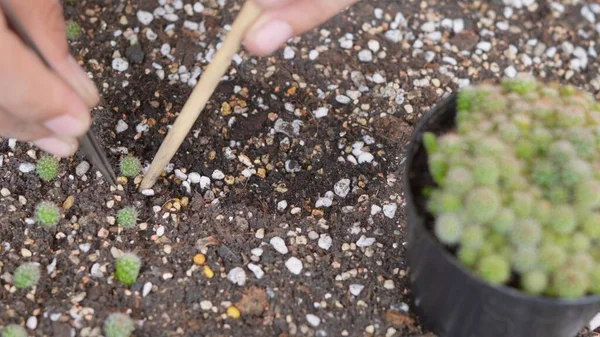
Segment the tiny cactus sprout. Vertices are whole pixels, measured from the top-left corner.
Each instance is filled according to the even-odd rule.
[[[485,84],[463,88],[457,93],[455,126],[451,130],[424,133],[422,140],[429,171],[424,184],[428,194],[422,196],[431,220],[428,225],[440,244],[477,277],[490,284],[516,288],[529,295],[571,299],[600,293],[600,104],[593,95],[572,86],[564,86],[558,83],[542,83],[528,75],[503,80],[501,85]]]
[[[105,320],[104,325],[104,332],[107,337],[130,337],[135,329],[135,325],[132,319],[128,315],[121,313],[116,312],[109,314]]]
[[[509,279],[510,275],[510,263],[504,258],[499,255],[491,254],[480,258],[482,259],[478,262],[477,269],[478,274],[485,280],[492,284],[500,284],[504,283]]]
[[[129,286],[134,284],[137,280],[140,271],[141,265],[141,259],[133,253],[129,252],[123,254],[116,259],[115,275],[118,280],[122,283]]]
[[[36,285],[39,281],[41,275],[39,263],[27,262],[20,265],[15,271],[13,277],[13,283],[15,287],[22,289],[26,288],[30,288]]]
[[[126,177],[133,177],[138,175],[141,171],[141,164],[139,159],[133,156],[129,155],[128,155],[121,160],[120,165],[121,170],[121,174]]]
[[[44,155],[40,157],[37,163],[36,170],[37,173],[40,178],[45,181],[49,181],[53,179],[57,176],[59,169],[59,160],[53,156],[49,155]]]
[[[60,210],[53,202],[43,201],[38,204],[35,210],[35,221],[45,228],[49,229],[55,227],[58,223],[61,217]]]
[[[129,229],[135,226],[137,222],[138,216],[138,212],[136,208],[132,206],[128,206],[121,209],[117,212],[116,216],[118,225],[119,225],[125,229]]]
[[[8,324],[2,331],[0,336],[3,337],[28,337],[28,334],[26,330],[21,326],[17,324]]]
[[[77,22],[71,20],[67,22],[66,32],[68,40],[72,41],[78,39],[81,34],[81,28]]]

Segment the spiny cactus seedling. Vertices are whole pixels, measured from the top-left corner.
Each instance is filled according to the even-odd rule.
[[[427,187],[427,209],[435,219],[432,230],[440,242],[456,254],[456,258],[476,275],[489,283],[516,287],[528,294],[538,296],[573,298],[600,293],[600,103],[591,95],[571,86],[562,86],[557,83],[541,83],[529,76],[503,80],[501,85],[484,84],[461,89],[457,97],[456,128],[440,134],[429,132],[423,134],[424,149],[427,153],[429,173],[435,184]]]
[[[59,171],[59,160],[53,156],[49,155],[42,155],[38,160],[36,168],[36,171],[41,180],[50,181],[56,177]]]
[[[134,227],[136,225],[138,217],[138,212],[136,208],[132,206],[128,206],[121,209],[117,212],[117,222],[122,228],[127,229]]]
[[[120,166],[121,170],[121,174],[126,177],[133,177],[138,175],[141,171],[141,164],[139,159],[133,156],[129,155],[121,159]]]
[[[127,315],[122,313],[110,313],[105,320],[104,325],[104,330],[106,337],[128,337],[132,334],[135,329],[134,321]]]
[[[115,275],[118,280],[122,283],[129,286],[133,285],[136,281],[139,275],[140,270],[141,266],[141,260],[138,256],[130,252],[128,252],[123,254],[116,259]]]
[[[28,334],[26,330],[21,326],[17,324],[9,324],[3,329],[1,333],[1,337],[28,337]]]
[[[81,34],[81,28],[78,23],[70,19],[67,23],[66,32],[68,40],[72,41],[78,39]]]
[[[13,282],[14,286],[21,289],[28,288],[35,286],[39,281],[41,275],[39,263],[27,262],[20,265],[15,271],[13,277]]]
[[[45,201],[39,203],[36,207],[35,212],[35,221],[45,228],[51,228],[55,227],[58,223],[61,217],[60,210],[57,205],[51,202]]]

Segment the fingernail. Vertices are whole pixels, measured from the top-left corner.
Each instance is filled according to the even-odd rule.
[[[70,55],[69,58],[68,65],[71,71],[74,76],[67,80],[71,81],[73,88],[89,107],[92,107],[98,104],[99,98],[99,93],[97,88],[90,78],[88,77],[87,73],[83,70],[74,57]]]
[[[68,157],[75,153],[77,150],[78,145],[76,139],[68,139],[48,138],[44,138],[33,142],[36,146],[45,151],[59,157]]]
[[[72,136],[80,136],[84,134],[88,130],[89,126],[81,120],[76,118],[71,115],[61,115],[63,116],[56,117],[45,122],[45,126],[50,130],[57,135]]]
[[[269,54],[274,52],[280,48],[282,44],[283,44],[293,36],[293,28],[287,23],[283,21],[274,19],[263,24],[251,37],[257,47],[263,52]]]

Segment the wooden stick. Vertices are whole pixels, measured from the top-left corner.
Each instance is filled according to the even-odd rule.
[[[232,58],[239,50],[245,33],[261,14],[261,9],[251,0],[247,0],[243,6],[233,24],[231,29],[221,47],[197,84],[162,144],[145,176],[140,185],[141,190],[152,188],[163,171],[177,151],[190,131],[195,122],[232,62]]]

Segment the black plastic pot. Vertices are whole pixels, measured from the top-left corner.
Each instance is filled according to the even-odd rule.
[[[408,216],[408,234],[407,253],[410,282],[416,309],[424,326],[442,337],[574,337],[600,310],[600,296],[592,296],[574,300],[565,300],[530,296],[508,286],[492,286],[477,278],[457,260],[437,239],[431,230],[433,218],[425,209],[425,199],[421,192],[425,186],[435,186],[427,167],[427,154],[421,143],[423,132],[430,131],[436,133],[451,129],[455,126],[456,108],[456,94],[452,94],[443,100],[423,118],[414,133],[408,148],[404,181]]]

